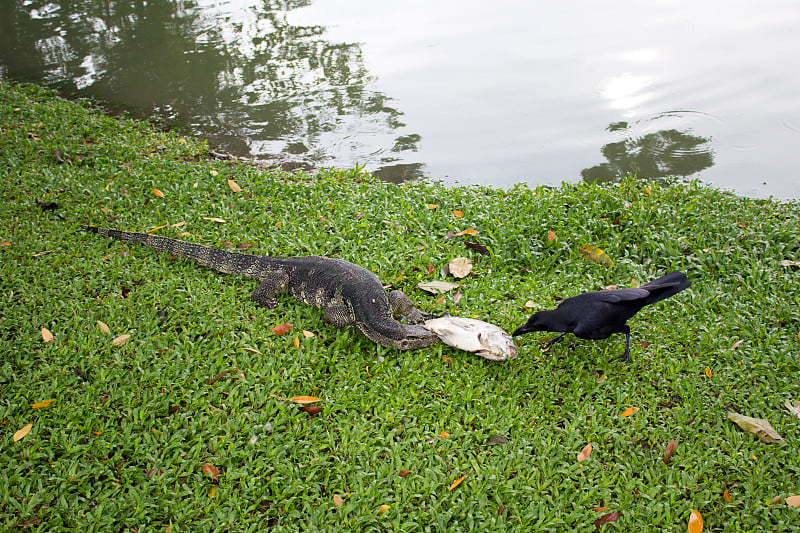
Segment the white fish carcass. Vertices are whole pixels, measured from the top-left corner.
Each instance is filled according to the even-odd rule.
[[[464,351],[473,352],[480,356],[493,361],[506,361],[517,357],[518,350],[511,336],[500,328],[492,324],[479,320],[446,315],[439,318],[428,320],[422,326],[439,336],[440,340],[446,344]]]

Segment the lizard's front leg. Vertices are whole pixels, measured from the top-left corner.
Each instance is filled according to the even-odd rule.
[[[410,324],[419,324],[428,319],[433,318],[433,315],[416,308],[410,298],[400,290],[392,290],[388,295],[390,304],[393,314],[398,313]]]
[[[274,295],[287,292],[288,288],[289,276],[284,270],[277,270],[270,273],[269,277],[262,282],[255,290],[251,296],[251,300],[261,307],[270,308],[275,308],[277,305],[277,300]]]

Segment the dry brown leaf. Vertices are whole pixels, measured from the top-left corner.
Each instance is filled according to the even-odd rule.
[[[548,230],[547,238],[548,242],[550,242],[558,240],[558,235],[557,237],[556,233],[551,230],[549,232]]]
[[[603,507],[598,507],[590,509],[594,512],[602,512],[607,510],[610,508],[607,506],[601,506]]]
[[[165,196],[163,192],[156,188],[155,187],[152,191],[153,195],[158,196],[156,197],[164,198]]]
[[[706,367],[704,372],[708,378],[711,378],[712,376],[712,369],[711,371],[710,367]]]
[[[465,214],[461,211],[457,210],[453,210],[451,211],[455,218],[462,218],[464,215]]]
[[[725,488],[723,492],[723,498],[725,502],[730,503],[732,502],[732,499],[730,494],[727,488]]]
[[[458,486],[466,479],[467,475],[465,475],[460,478],[456,479],[451,485],[448,490],[451,491],[455,489]]]
[[[51,403],[55,402],[55,399],[48,399],[50,400],[46,400],[39,402],[35,403],[30,407],[33,409],[48,407]]]
[[[320,413],[323,409],[322,407],[313,405],[305,405],[300,407],[300,410],[310,415],[315,415]]]
[[[227,182],[231,190],[232,190],[237,193],[242,191],[241,187],[233,180],[228,178]]]
[[[688,533],[702,533],[703,529],[703,521],[702,516],[700,512],[696,510],[692,510],[689,520],[688,525]]]
[[[97,323],[100,329],[105,333],[110,334],[111,332],[109,326],[107,325],[103,322],[97,319]]]
[[[405,469],[407,470],[400,470],[398,473],[399,476],[404,478],[405,477],[411,473],[412,473],[412,470],[411,470]]]
[[[463,241],[465,246],[483,255],[487,255],[487,256],[491,255],[491,254],[488,248],[480,243],[468,241]]]
[[[779,495],[772,497],[768,503],[770,505],[775,505],[779,504],[783,502],[783,497]]]
[[[333,500],[334,504],[338,507],[342,507],[344,504],[342,497],[337,494],[333,494]]]
[[[793,495],[795,496],[790,496],[785,498],[785,503],[792,507],[800,507],[800,495]]]
[[[458,289],[452,298],[453,304],[457,304],[459,303],[463,296],[462,290]]]
[[[582,255],[584,259],[590,261],[607,266],[612,266],[613,262],[605,252],[597,246],[593,244],[588,244],[580,247],[579,251]]]
[[[612,512],[602,516],[593,522],[597,530],[601,528],[599,527],[605,524],[615,522],[622,514],[619,512]]]
[[[291,329],[293,325],[289,323],[285,324],[281,324],[271,329],[272,330],[270,331],[276,335],[283,335],[287,333]]]
[[[117,337],[112,340],[112,345],[117,346],[122,346],[126,344],[128,340],[131,336],[130,334],[124,334]]]
[[[201,469],[204,474],[208,474],[214,482],[219,480],[219,471],[217,467],[209,462],[207,462],[202,465],[202,469]]]
[[[41,330],[41,334],[43,341],[43,342],[48,343],[46,342],[51,342],[54,338],[53,334],[46,328],[42,328]]]
[[[471,235],[473,236],[478,234],[479,233],[477,230],[473,229],[467,229],[454,234],[458,236],[467,235]]]
[[[472,272],[472,260],[464,257],[458,257],[451,260],[448,265],[450,274],[457,279],[464,278]]]
[[[225,219],[218,217],[200,217],[202,218],[205,220],[206,220],[218,223],[225,223],[226,221]]]
[[[582,462],[590,457],[592,453],[592,445],[593,444],[589,443],[578,453],[577,458],[578,462]]]
[[[664,464],[668,464],[676,446],[676,439],[671,439],[668,443],[665,450],[664,454],[662,458]]]
[[[16,442],[20,440],[26,436],[31,430],[34,424],[29,423],[14,433],[13,437],[13,441]]]
[[[288,399],[288,401],[303,405],[318,402],[322,399],[311,396],[296,396]]]
[[[746,431],[753,433],[766,443],[782,443],[784,440],[766,419],[759,419],[746,416],[737,413],[729,412],[727,417]]]

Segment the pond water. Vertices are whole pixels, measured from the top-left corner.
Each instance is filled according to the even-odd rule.
[[[523,182],[533,185],[582,180],[612,180],[631,172],[653,178],[692,177],[751,196],[800,199],[800,3],[792,1],[683,0],[599,3],[586,0],[565,0],[556,4],[499,0],[490,3],[456,0],[385,2],[362,0],[196,0],[157,0],[120,2],[11,0],[0,2],[0,64],[4,78],[35,80],[74,96],[94,96],[144,113],[156,113],[171,125],[206,137],[215,149],[292,168],[359,165],[391,182],[427,176],[449,183],[477,183],[503,187]]]

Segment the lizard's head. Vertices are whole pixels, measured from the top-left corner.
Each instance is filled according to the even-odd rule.
[[[420,326],[410,325],[403,325],[403,329],[405,334],[402,339],[396,342],[395,346],[400,350],[407,350],[420,348],[432,345],[439,341],[439,337],[435,334]]]

